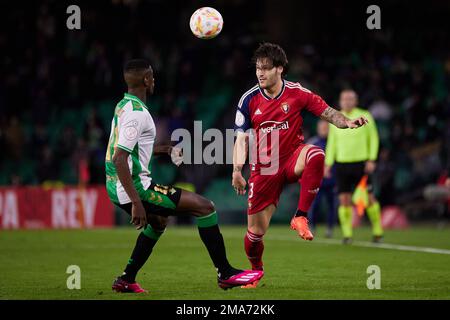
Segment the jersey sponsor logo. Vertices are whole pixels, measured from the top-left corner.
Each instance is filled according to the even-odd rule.
[[[235,121],[236,126],[240,127],[241,126],[245,123],[245,118],[243,114],[238,110],[237,109]]]
[[[258,108],[254,114],[255,115],[261,115],[262,113],[259,108]]]
[[[288,103],[284,102],[285,103],[282,103],[281,108],[285,114],[286,113],[289,111],[289,107],[290,108]]]
[[[264,133],[269,133],[275,130],[287,130],[289,129],[289,125],[288,121],[278,122],[280,121],[266,121],[260,124],[260,130]]]

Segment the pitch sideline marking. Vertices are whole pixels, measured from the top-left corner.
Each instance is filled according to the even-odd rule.
[[[376,244],[369,242],[360,241],[356,241],[349,245],[350,246],[387,249],[403,251],[421,252],[428,253],[441,254],[450,255],[450,250],[434,248],[402,245],[390,244],[384,243]],[[312,241],[316,243],[327,244],[343,245],[341,241],[336,239],[316,239]],[[293,239],[286,237],[274,236],[276,237],[270,237],[270,239],[285,241],[297,241],[297,239]]]
[[[412,246],[391,244],[385,243],[375,244],[371,242],[356,241],[347,246],[374,248],[376,248],[403,251],[418,252],[438,254],[450,255],[450,250],[437,248],[425,247]],[[312,241],[312,243],[326,244],[339,245],[344,246],[341,240],[335,239],[329,239],[317,238]],[[305,241],[297,237],[281,236],[272,236],[268,235],[267,239],[271,240],[284,241]],[[226,238],[241,238],[240,236],[232,235],[227,235]],[[189,234],[177,233],[180,235],[186,236]]]

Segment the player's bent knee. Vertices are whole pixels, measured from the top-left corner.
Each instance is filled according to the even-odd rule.
[[[215,211],[215,207],[213,202],[209,200],[207,200],[202,208],[204,209],[203,211],[204,215],[207,215],[213,213]]]
[[[148,217],[148,221],[152,228],[156,231],[161,232],[165,230],[168,224],[168,218],[166,217],[154,215],[149,215]]]
[[[212,201],[205,198],[199,196],[197,205],[196,214],[197,212],[196,216],[205,216],[210,214],[214,212],[215,211],[215,207],[213,202]]]
[[[313,147],[315,148],[310,148],[307,153],[305,161],[306,165],[310,164],[319,165],[324,165],[325,155],[324,151],[321,149],[317,147]]]
[[[313,145],[309,145],[303,149],[298,158],[296,165],[294,169],[294,173],[299,177],[307,167],[323,169],[325,160],[325,155],[324,151],[320,148]]]
[[[251,232],[258,235],[263,235],[267,232],[268,226],[267,224],[261,221],[262,222],[257,223],[253,223],[255,222],[248,224],[248,225],[247,229]]]

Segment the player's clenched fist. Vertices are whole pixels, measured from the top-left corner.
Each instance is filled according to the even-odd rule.
[[[246,192],[245,188],[246,186],[246,181],[242,175],[243,174],[239,171],[234,171],[232,177],[232,185],[238,195],[244,195]]]

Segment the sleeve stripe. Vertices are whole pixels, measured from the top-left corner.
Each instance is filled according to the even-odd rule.
[[[134,152],[130,149],[126,147],[119,144],[118,143],[117,147],[122,149],[130,153]]]
[[[286,82],[286,87],[291,88],[289,89],[293,89],[296,88],[309,93],[312,92],[304,87],[299,83]]]
[[[246,97],[259,88],[258,85],[256,85],[250,89],[242,95],[241,99],[240,99],[238,104],[238,108],[241,108],[244,100],[245,100]]]

